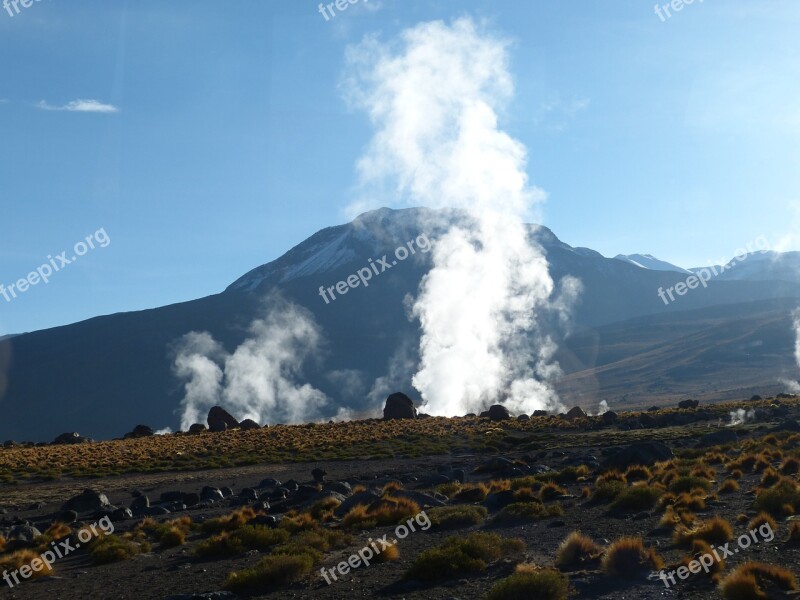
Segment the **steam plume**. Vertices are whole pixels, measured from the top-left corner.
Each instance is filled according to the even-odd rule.
[[[384,44],[370,37],[348,51],[350,71],[345,81],[347,96],[368,113],[377,132],[357,165],[361,186],[372,198],[383,190],[412,204],[466,209],[469,219],[446,229],[433,248],[433,266],[422,282],[411,312],[421,322],[420,365],[412,383],[421,393],[426,413],[449,416],[473,412],[507,395],[506,404],[511,410],[524,411],[559,407],[558,399],[548,382],[561,371],[551,362],[556,346],[541,330],[538,318],[548,307],[554,287],[541,246],[531,242],[524,221],[545,198],[544,193],[529,185],[526,171],[526,148],[498,127],[498,112],[513,95],[513,83],[508,67],[507,42],[481,30],[470,18],[462,18],[449,25],[437,20],[405,30],[396,41]]]
[[[800,307],[793,312],[793,326],[795,334],[795,358],[797,366],[800,368]],[[789,392],[796,394],[800,393],[800,382],[793,380],[784,381],[782,382],[786,384]]]
[[[174,363],[174,373],[185,382],[185,394],[182,404],[181,428],[187,430],[193,423],[202,422],[208,409],[215,404],[221,405],[240,421],[248,417],[259,423],[272,422],[296,423],[312,419],[327,402],[325,394],[308,384],[300,385],[294,382],[301,376],[300,367],[319,345],[322,337],[311,315],[303,309],[280,301],[263,319],[254,320],[249,327],[250,337],[229,354],[208,332],[191,332],[181,338]]]

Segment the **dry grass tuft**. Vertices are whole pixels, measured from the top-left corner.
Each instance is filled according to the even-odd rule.
[[[597,544],[590,538],[582,534],[577,531],[573,531],[560,545],[556,553],[555,566],[562,570],[578,568],[582,567],[588,563],[594,562],[600,559],[604,551],[603,547]]]
[[[645,548],[641,537],[625,537],[616,541],[609,546],[602,560],[602,569],[608,575],[628,579],[636,578],[651,570],[659,570],[663,568],[664,562],[652,548]]]

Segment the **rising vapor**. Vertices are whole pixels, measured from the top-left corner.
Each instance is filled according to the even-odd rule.
[[[450,416],[476,411],[500,399],[513,411],[562,408],[549,382],[561,373],[552,359],[557,345],[541,331],[539,317],[550,307],[554,286],[542,248],[531,241],[524,221],[545,198],[544,192],[529,185],[526,173],[526,148],[498,127],[498,112],[514,94],[508,63],[507,42],[484,31],[467,17],[448,25],[439,21],[420,24],[403,32],[397,40],[384,44],[373,36],[348,50],[348,72],[343,84],[347,99],[368,113],[376,131],[357,167],[363,197],[373,198],[383,193],[415,205],[464,209],[470,218],[455,225],[449,223],[433,248],[433,267],[423,280],[411,312],[421,322],[420,364],[412,383],[420,391],[426,413]],[[575,292],[576,284],[561,287]]]
[[[793,325],[795,336],[795,356],[796,364],[800,369],[800,307],[793,312]],[[788,389],[791,393],[800,394],[800,382],[793,380],[783,382],[787,385]]]
[[[321,341],[321,334],[311,315],[305,310],[289,303],[272,301],[273,307],[263,319],[254,320],[249,327],[249,337],[230,354],[207,332],[192,332],[182,337],[178,345],[173,367],[174,373],[185,382],[185,394],[181,404],[181,429],[186,430],[194,423],[203,422],[208,410],[215,405],[220,405],[241,421],[247,417],[259,423],[295,423],[313,420],[328,400],[324,393],[309,385],[296,383],[301,377],[300,367],[317,349]]]

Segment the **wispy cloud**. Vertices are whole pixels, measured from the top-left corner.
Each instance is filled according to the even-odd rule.
[[[120,109],[113,105],[105,103],[92,99],[79,99],[70,102],[62,106],[58,106],[52,105],[43,100],[36,104],[36,107],[43,110],[56,111],[81,112],[102,113],[118,113]]]
[[[538,126],[544,127],[554,132],[559,133],[563,132],[576,117],[580,113],[589,109],[591,102],[590,98],[574,98],[569,101],[562,100],[560,96],[556,94],[540,104],[539,108],[534,115],[534,123]]]

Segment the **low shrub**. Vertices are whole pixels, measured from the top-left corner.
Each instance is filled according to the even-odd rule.
[[[738,482],[733,478],[729,478],[724,480],[720,487],[718,491],[719,494],[728,494],[736,492],[740,490],[740,486]]]
[[[720,582],[720,592],[725,600],[765,600],[770,597],[768,593],[772,587],[785,591],[793,591],[798,589],[795,577],[791,571],[778,567],[762,563],[748,562],[737,568]]]
[[[230,573],[223,587],[227,590],[235,592],[251,592],[266,591],[270,588],[289,584],[299,580],[313,569],[314,561],[310,555],[295,555],[279,554],[266,556],[253,567]]]
[[[611,504],[611,508],[615,510],[634,510],[639,511],[652,509],[661,495],[661,491],[654,487],[643,485],[637,485],[624,490],[615,498]]]
[[[685,492],[690,492],[695,489],[698,488],[708,493],[711,485],[709,480],[703,477],[689,475],[679,477],[670,483],[668,487],[668,490],[673,493],[678,494]]]
[[[465,527],[482,524],[487,517],[488,513],[487,509],[481,506],[445,506],[431,509],[426,512],[433,527],[442,528],[452,528]]]
[[[758,491],[756,499],[753,505],[755,510],[767,512],[776,517],[780,517],[786,514],[793,514],[795,508],[800,506],[800,486],[792,480],[787,478],[783,478],[777,484],[772,487]]]
[[[534,521],[564,515],[564,509],[560,504],[556,504],[545,505],[541,503],[520,502],[510,504],[499,511],[492,521],[495,525],[499,525],[512,524],[527,521]]]
[[[252,550],[266,550],[279,544],[286,543],[290,537],[289,531],[281,529],[274,529],[259,525],[247,525],[233,532],[224,531],[201,542],[195,547],[194,554],[200,558],[206,558],[226,556],[234,556]]]
[[[602,569],[608,575],[628,579],[636,578],[649,571],[662,569],[664,565],[663,561],[653,549],[645,547],[641,538],[637,537],[625,537],[616,541],[609,546],[602,560]]]
[[[701,540],[711,544],[723,544],[733,539],[733,529],[729,522],[720,517],[714,517],[709,520],[701,523],[697,526],[691,529],[681,526],[676,529],[673,535],[673,542],[679,546],[687,546],[696,540]]]
[[[24,566],[31,568],[31,578],[35,578],[52,575],[53,571],[51,567],[41,559],[40,554],[30,549],[22,549],[5,556],[0,557],[0,573],[7,571],[15,571]],[[39,561],[42,565],[41,569],[37,570],[33,570],[31,566],[32,561]]]
[[[590,538],[581,534],[577,531],[573,531],[560,545],[556,553],[555,566],[562,570],[580,568],[587,564],[599,560],[604,552],[604,549]]]
[[[127,560],[140,553],[144,550],[141,544],[112,535],[105,535],[104,537],[96,538],[91,542],[89,552],[92,558],[96,564],[105,564]]]
[[[524,543],[518,539],[505,539],[493,533],[476,532],[463,537],[449,537],[441,546],[421,552],[404,576],[408,579],[416,579],[422,581],[432,581],[484,571],[488,564],[504,556],[519,553],[524,550]]]
[[[205,521],[202,525],[202,530],[207,533],[212,534],[217,534],[226,531],[233,531],[245,525],[257,516],[254,510],[248,506],[227,515]]]
[[[530,565],[518,565],[516,573],[496,583],[489,592],[488,600],[567,600],[569,587],[567,577],[554,569],[539,569]]]

